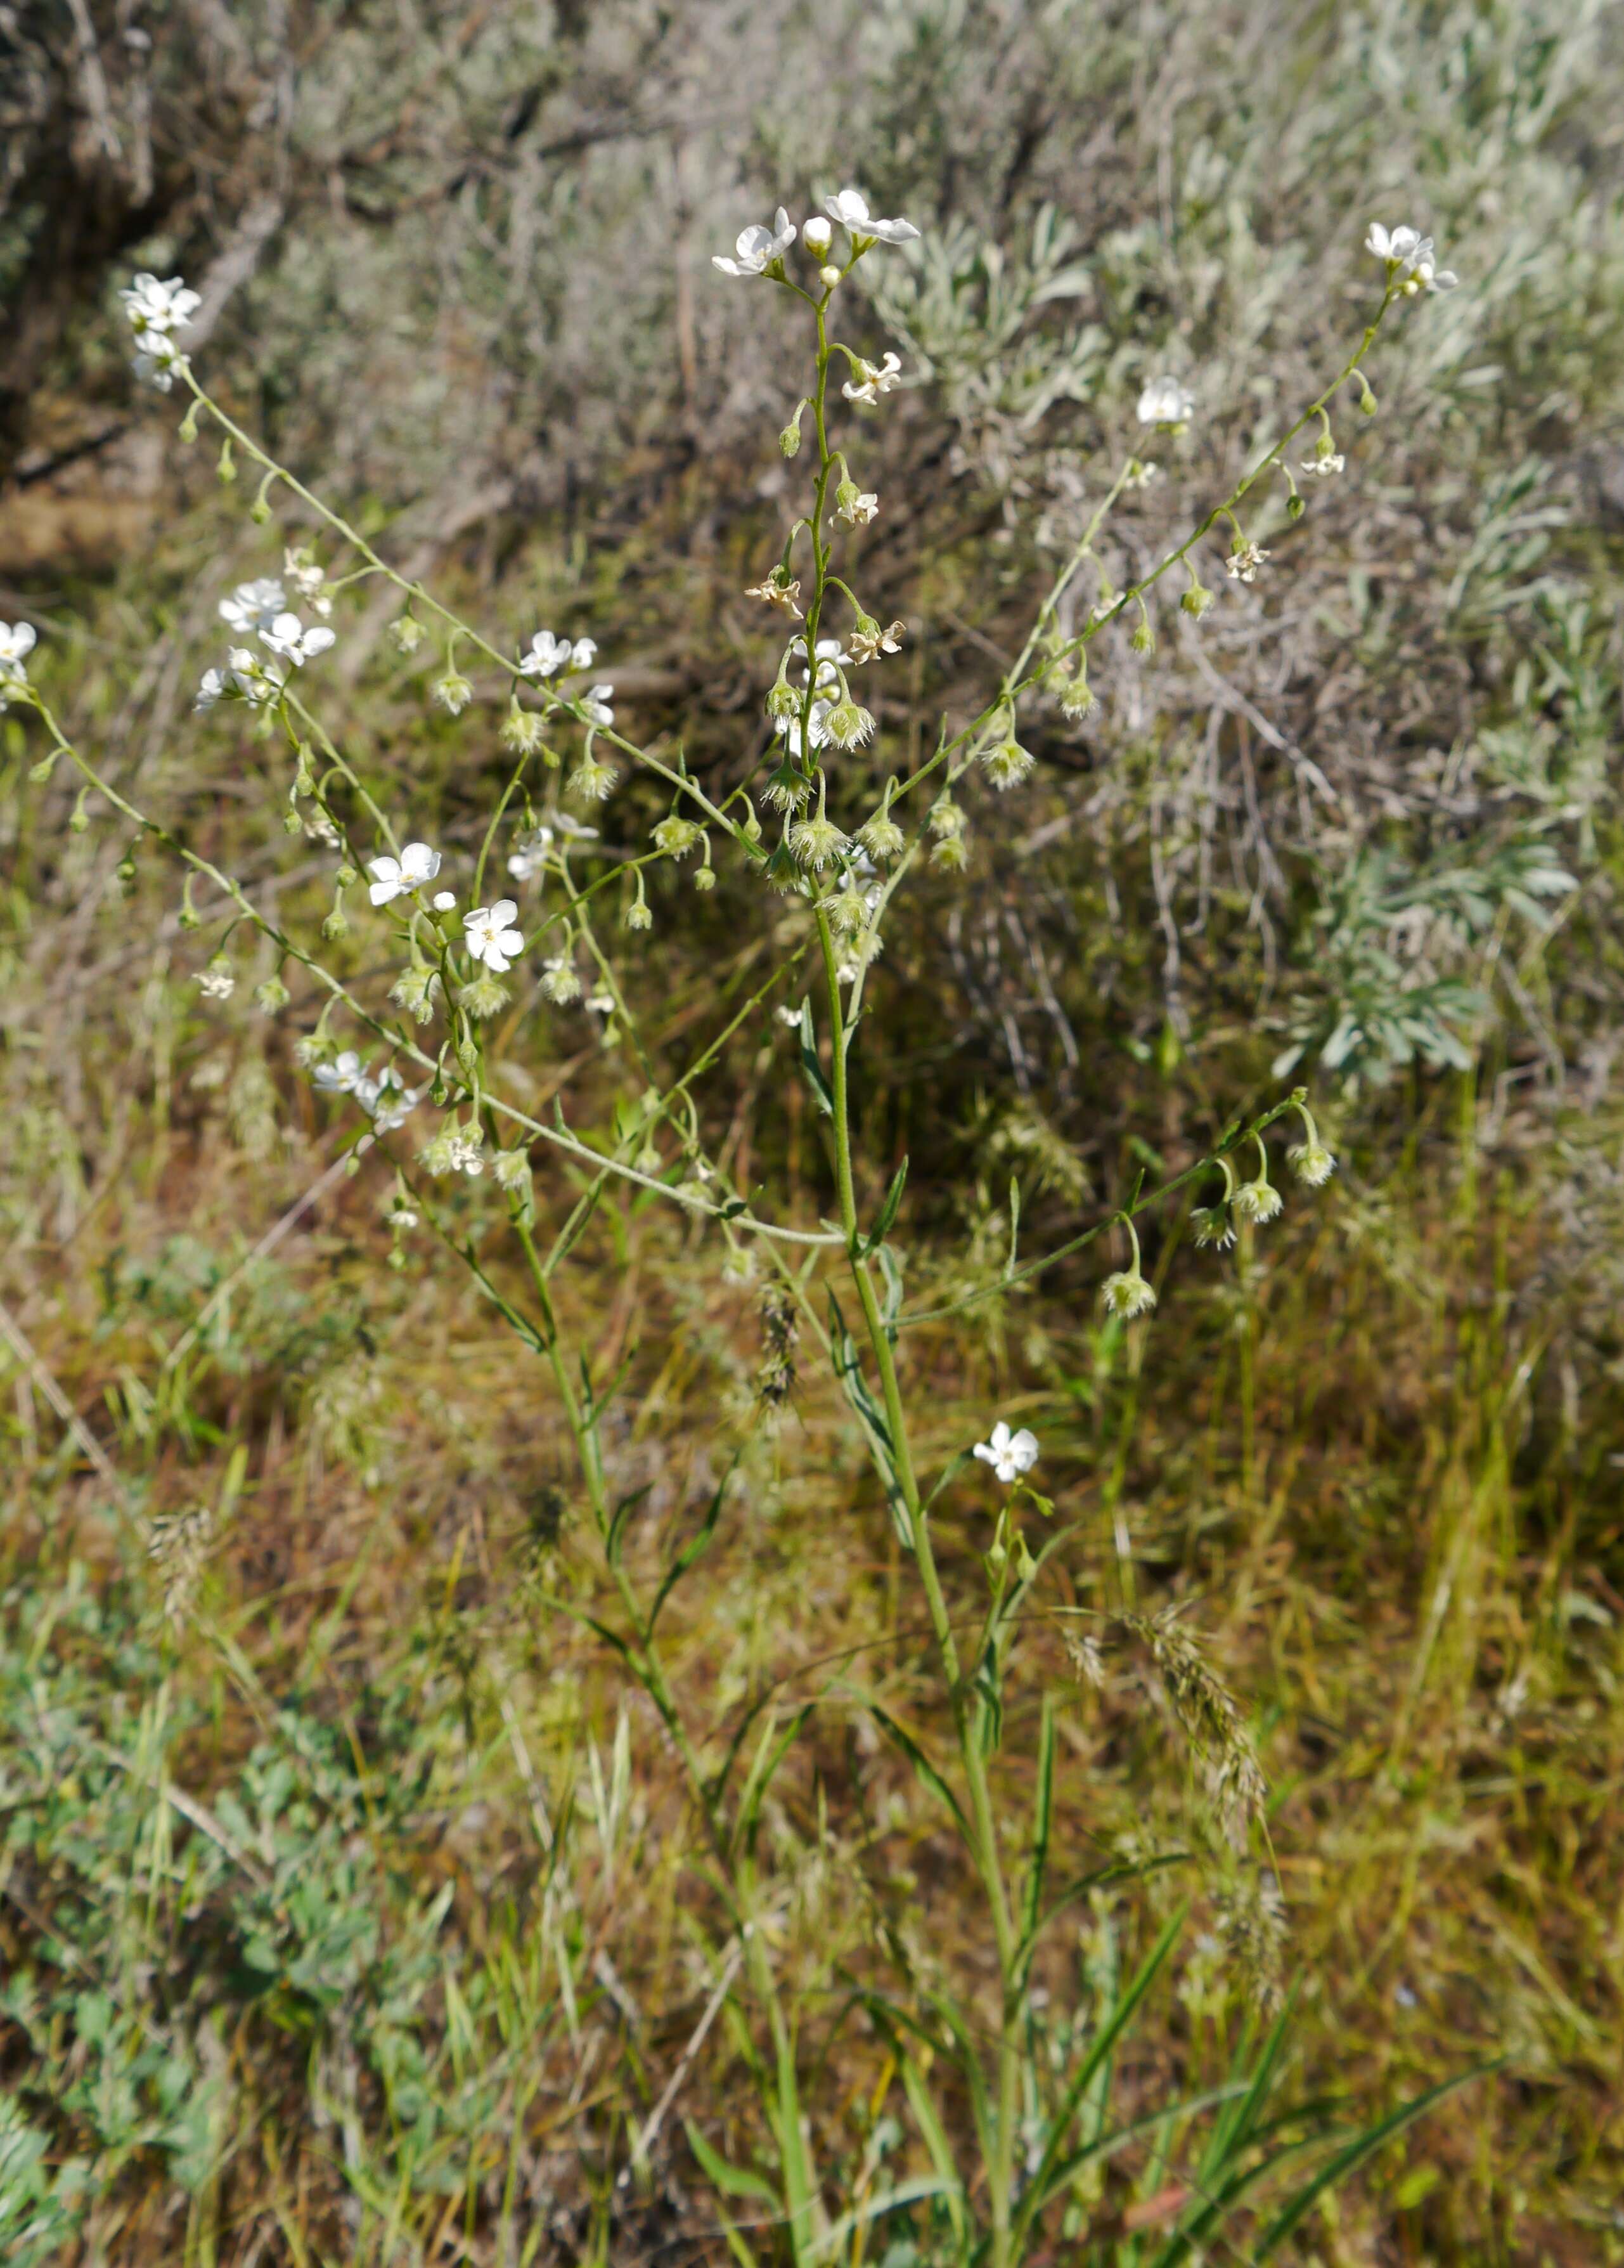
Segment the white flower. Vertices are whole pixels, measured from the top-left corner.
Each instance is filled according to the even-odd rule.
[[[268,628],[261,628],[260,633],[264,644],[296,667],[331,647],[335,642],[335,634],[329,629],[318,625],[306,630],[298,615],[290,612],[277,615]]]
[[[472,959],[484,963],[493,973],[501,975],[511,965],[511,960],[525,949],[525,938],[511,925],[518,910],[517,902],[503,898],[489,908],[472,909],[464,917],[464,940]]]
[[[482,1135],[477,1128],[458,1129],[451,1135],[447,1146],[447,1160],[452,1170],[460,1171],[472,1178],[479,1177],[484,1170],[484,1161],[481,1152]]]
[[[354,1093],[366,1076],[359,1054],[353,1050],[343,1050],[333,1062],[319,1064],[313,1074],[313,1083],[323,1091],[336,1093]]]
[[[851,656],[845,651],[838,638],[819,638],[816,643],[813,658],[816,663],[816,682],[819,688],[840,682],[838,665],[850,662]],[[805,637],[798,635],[790,642],[789,652],[806,659],[806,643]],[[803,684],[812,682],[812,670],[809,666],[802,669]]]
[[[614,725],[614,709],[609,705],[614,693],[613,683],[600,682],[590,687],[584,695],[579,696],[579,704],[587,718],[595,725],[606,727]]]
[[[1430,293],[1444,293],[1458,288],[1459,279],[1453,271],[1436,269],[1429,254],[1429,246],[1415,260],[1406,289],[1411,293],[1420,289]]]
[[[578,838],[597,838],[599,833],[598,828],[577,820],[569,813],[558,812],[553,814],[553,824],[559,833],[566,836]]]
[[[319,614],[324,616],[331,613],[331,600],[325,593],[326,572],[306,548],[284,549],[284,574],[296,593]]]
[[[1417,253],[1424,242],[1430,244],[1414,228],[1403,225],[1390,232],[1380,222],[1372,222],[1365,240],[1365,248],[1380,260],[1407,263]]]
[[[798,1029],[803,1022],[800,1008],[780,1004],[775,1010],[775,1015],[787,1028]]]
[[[1259,568],[1268,561],[1272,555],[1250,541],[1240,541],[1225,558],[1226,571],[1230,578],[1249,585],[1254,582]]]
[[[795,239],[797,232],[782,205],[776,211],[772,229],[756,224],[746,228],[736,239],[736,258],[713,254],[713,265],[723,273],[737,277],[761,275],[772,262],[779,261]]]
[[[285,681],[285,671],[267,663],[249,648],[237,647],[231,650],[228,658],[230,676],[240,696],[254,706],[264,706],[279,694]]]
[[[993,1426],[990,1441],[974,1445],[974,1455],[993,1467],[998,1479],[1008,1486],[1031,1469],[1039,1458],[1039,1444],[1034,1435],[1025,1427],[1013,1434],[1006,1423],[1001,1419]]]
[[[177,376],[188,367],[187,357],[168,336],[153,333],[149,345],[132,357],[132,369],[138,379],[166,394],[172,390]]]
[[[370,862],[368,870],[373,878],[368,891],[373,906],[383,906],[401,895],[421,889],[437,876],[442,862],[441,854],[420,841],[407,843],[399,859],[386,855]]]
[[[507,859],[507,870],[522,882],[532,879],[545,867],[547,853],[554,839],[552,828],[543,826],[538,828],[516,847]]]
[[[883,653],[891,654],[900,652],[901,640],[905,634],[905,624],[895,621],[885,628],[865,617],[866,627],[862,622],[852,631],[849,660],[863,666]]]
[[[144,342],[189,326],[192,315],[201,303],[199,293],[187,287],[179,276],[162,281],[145,272],[136,275],[131,285],[119,291],[133,333]]]
[[[406,1088],[400,1072],[386,1064],[375,1079],[365,1076],[356,1081],[351,1090],[359,1106],[372,1118],[375,1130],[381,1133],[394,1130],[403,1124],[420,1098],[418,1091]]]
[[[827,720],[833,703],[822,697],[812,702],[805,738],[812,749],[818,750],[828,745],[830,736],[827,726]],[[803,731],[801,718],[796,717],[775,718],[774,723],[775,732],[784,740],[788,752],[793,757],[798,759],[803,752]]]
[[[285,607],[285,590],[282,580],[273,578],[263,578],[241,585],[218,603],[218,615],[239,636],[246,636],[270,629]]]
[[[843,397],[855,403],[871,405],[900,386],[901,365],[900,358],[894,351],[887,350],[878,366],[860,358],[852,379],[846,381],[842,387]]]
[[[520,674],[547,679],[564,670],[582,670],[591,666],[598,652],[596,642],[587,637],[572,641],[556,637],[548,630],[533,634],[529,654],[521,653],[518,667]]]
[[[1301,469],[1305,475],[1319,478],[1331,478],[1344,470],[1345,458],[1342,453],[1334,452],[1323,456],[1317,455],[1301,461]]]
[[[813,216],[807,220],[802,232],[803,241],[807,250],[819,259],[827,252],[832,239],[832,228],[829,221],[819,216]]]
[[[1381,223],[1372,223],[1365,240],[1366,249],[1406,276],[1406,290],[1412,292],[1424,290],[1431,293],[1456,289],[1459,279],[1451,271],[1436,269],[1434,239],[1405,225],[1389,232]]]
[[[199,991],[206,998],[217,999],[229,998],[235,989],[235,973],[229,961],[218,957],[198,976]]]
[[[0,622],[0,670],[20,676],[23,673],[22,665],[36,644],[36,633],[32,625],[20,622],[12,626]]]
[[[1179,380],[1166,375],[1150,380],[1141,392],[1137,404],[1137,416],[1142,424],[1176,425],[1186,423],[1194,413],[1195,405],[1193,394]]]
[[[878,500],[877,492],[858,492],[853,483],[853,493],[837,504],[837,516],[846,526],[856,526],[871,523],[878,512]]]
[[[905,219],[885,219],[871,217],[866,198],[858,188],[849,188],[825,199],[825,210],[834,222],[847,228],[855,239],[877,239],[893,245],[918,239],[920,231]]]
[[[194,703],[194,712],[206,712],[232,688],[232,681],[227,671],[219,667],[211,667],[203,674]]]

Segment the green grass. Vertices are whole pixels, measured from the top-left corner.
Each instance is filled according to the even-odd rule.
[[[630,2141],[677,2068],[714,1987],[716,1938],[693,1828],[660,1739],[575,1620],[603,1587],[597,1551],[576,1521],[565,1447],[535,1370],[428,1254],[392,1278],[365,1189],[335,1182],[165,1377],[160,1358],[245,1247],[244,1190],[267,1225],[317,1178],[319,1151],[248,1165],[207,1085],[189,1129],[131,1123],[116,1186],[64,1204],[54,1226],[72,1259],[26,1314],[40,1373],[11,1358],[4,1609],[6,2080],[19,2152],[19,2257],[56,2258],[70,2224],[121,2260],[432,2258],[457,2229],[480,2260],[579,2242],[622,2256],[679,2233],[708,2250],[718,2209],[684,2138],[746,2166],[755,2143],[748,2036],[724,2009],[636,2169]],[[995,1402],[1040,1428],[1076,1607],[1182,1598],[1257,1735],[1289,1920],[1290,2089],[1363,2120],[1493,2058],[1503,2066],[1441,2104],[1309,2218],[1321,2258],[1605,2259],[1618,2179],[1618,1539],[1613,1436],[1566,1432],[1510,1291],[1534,1262],[1532,1209],[1509,1186],[1473,1197],[1447,1148],[1374,1188],[1360,1174],[1258,1257],[1248,1343],[1206,1256],[1176,1258],[1148,1338],[1099,1329],[1069,1296],[1019,1302],[976,1336],[937,1332],[912,1352],[934,1407],[929,1460],[964,1448]],[[847,1412],[803,1397],[775,1439],[747,1424],[754,1303],[704,1284],[664,1225],[644,1214],[575,1293],[587,1344],[631,1357],[613,1420],[616,1485],[648,1487],[626,1548],[645,1572],[714,1482],[714,1439],[744,1422],[744,1486],[668,1612],[667,1638],[684,1700],[719,1741],[766,1680],[816,1707],[805,1751],[774,1786],[761,1830],[826,2163],[861,2198],[898,2149],[896,2056],[847,2003],[887,1945],[927,1984],[935,1963],[978,1961],[931,1798],[851,1697],[858,1684],[941,1752],[918,1632],[889,1632],[896,1556]],[[1159,1852],[1196,1859],[1093,1894],[1040,1956],[1060,2035],[1178,1903],[1195,1911],[1115,2077],[1120,2113],[1223,2087],[1247,2021],[1244,1963],[1215,1936],[1213,1857],[1142,1654],[1107,1635],[1097,1690],[1048,1624],[1025,1637],[1011,1668],[1003,1800],[1025,1806],[1040,1697],[1054,1697],[1058,1750],[1051,1879]],[[84,1466],[44,1396],[43,1370],[84,1410],[146,1513],[213,1508],[200,1572],[147,1563],[112,1491]],[[1107,2233],[1188,2170],[1184,2137],[1152,2131],[1100,2170],[1095,2225]],[[973,1608],[986,1516],[966,1487],[937,1516],[946,1581]],[[1245,1343],[1255,1386],[1249,1459],[1235,1388]]]

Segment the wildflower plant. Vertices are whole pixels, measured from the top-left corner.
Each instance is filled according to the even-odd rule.
[[[1453,285],[1417,230],[1373,225],[1374,305],[1342,366],[1181,541],[1122,591],[1105,587],[1077,628],[1067,600],[1113,510],[1154,469],[1133,455],[1100,483],[1097,505],[982,708],[910,766],[888,745],[877,681],[916,631],[871,609],[863,593],[862,533],[887,506],[864,477],[865,431],[908,373],[844,335],[849,279],[864,260],[894,260],[921,232],[848,186],[798,225],[783,206],[713,261],[727,282],[770,294],[807,342],[805,387],[779,438],[786,458],[805,456],[805,497],[748,593],[783,644],[762,699],[761,755],[729,785],[703,784],[669,746],[639,742],[590,637],[542,627],[515,654],[461,618],[266,451],[204,387],[184,348],[197,294],[144,275],[125,294],[136,376],[187,399],[183,438],[211,429],[260,477],[252,517],[295,505],[328,555],[305,542],[218,603],[227,648],[197,688],[198,711],[241,703],[286,761],[286,825],[331,858],[331,903],[316,935],[296,932],[74,745],[28,675],[32,626],[0,624],[0,703],[34,712],[46,740],[34,777],[70,763],[99,807],[215,886],[231,926],[197,977],[207,1001],[232,993],[231,930],[258,931],[278,964],[254,996],[267,1014],[283,1013],[298,969],[323,1004],[295,1055],[316,1090],[356,1116],[355,1152],[382,1176],[396,1265],[421,1224],[437,1233],[544,1370],[573,1445],[609,1602],[592,1616],[658,1716],[681,1764],[745,1994],[774,2161],[766,2183],[694,2145],[722,2195],[769,2196],[798,2268],[834,2257],[862,2219],[930,2199],[947,2258],[1003,2268],[1076,2232],[1086,2163],[1125,2139],[1104,2127],[1097,2080],[1177,1933],[1175,1922],[1059,2069],[1045,2047],[1032,1979],[1040,1933],[1078,1893],[1046,1878],[1056,1797],[1054,1697],[1041,1706],[1032,1819],[1012,1830],[994,1794],[1014,1632],[1024,1618],[1069,1610],[1045,1588],[1070,1536],[1032,1484],[1042,1443],[1002,1418],[937,1476],[919,1469],[903,1348],[913,1329],[1032,1280],[1121,1224],[1131,1258],[1100,1285],[1110,1322],[1152,1329],[1160,1296],[1142,1270],[1136,1219],[1216,1170],[1224,1192],[1194,1214],[1195,1243],[1218,1251],[1281,1211],[1266,1136],[1288,1114],[1302,1123],[1289,1163],[1309,1189],[1335,1167],[1299,1089],[1229,1131],[1215,1152],[1040,1256],[1003,1268],[945,1307],[908,1306],[900,1247],[908,1174],[863,1155],[851,1082],[893,906],[927,868],[955,877],[974,868],[977,833],[1033,771],[1022,719],[1047,700],[1086,713],[1089,645],[1115,637],[1143,652],[1175,570],[1192,616],[1215,603],[1202,574],[1250,585],[1270,561],[1240,517],[1258,484],[1278,474],[1309,427],[1313,482],[1345,471],[1332,421],[1348,387],[1373,408],[1363,364],[1394,306]],[[657,1624],[665,1601],[724,1525],[725,1476],[693,1535],[650,1584],[638,1581],[625,1548],[630,1499],[614,1497],[605,1428],[615,1387],[562,1327],[557,1283],[589,1222],[624,1188],[673,1206],[709,1236],[727,1283],[758,1278],[764,1351],[755,1409],[769,1423],[791,1405],[809,1354],[825,1361],[859,1424],[945,1698],[957,1756],[939,1767],[871,1696],[863,1704],[934,1793],[983,1904],[995,1984],[926,2000],[863,1985],[860,1999],[892,2050],[930,2171],[857,2213],[815,2161],[793,2007],[775,1953],[755,1849],[761,1805],[795,1739],[752,1710],[716,1770],[670,1671]],[[321,716],[323,659],[342,641],[347,601],[381,583],[400,592],[397,650],[437,646],[427,694],[456,728],[486,680],[505,698],[508,774],[470,865],[421,839],[388,785],[363,778]],[[664,1082],[643,1042],[625,968],[645,955],[652,873],[711,888],[723,860],[790,948],[760,987]],[[707,1145],[694,1090],[732,1046],[753,1046],[769,1007],[789,1026],[832,1159],[831,1220],[806,1228],[742,1187]],[[572,1129],[566,1101],[537,1118],[498,1078],[515,987],[601,1023],[644,1089],[603,1143]],[[1267,1856],[1262,1771],[1236,1704],[1181,1628],[1125,1614],[1119,1627],[1147,1647],[1208,1777],[1230,1843]],[[1165,2258],[1198,2257],[1229,2201],[1300,2144],[1266,2143],[1260,2117],[1279,2046],[1278,2029],[1235,2085]],[[976,1482],[1001,1489],[979,1603],[949,1597],[933,1539],[949,1503],[985,1520]],[[1182,435],[1213,406],[1179,377],[1156,376],[1136,398],[1141,446]],[[593,814],[633,775],[658,784],[670,806],[636,848],[560,804]],[[940,2056],[974,2109],[974,2158],[951,2146],[929,2074]],[[380,999],[326,950],[361,924],[393,972]],[[1258,1941],[1279,1936],[1273,1874],[1233,1903]],[[1267,2257],[1310,2208],[1314,2184],[1282,2205],[1248,2256]],[[605,912],[617,905],[630,942],[612,951]],[[187,1580],[178,1545],[165,1580]]]

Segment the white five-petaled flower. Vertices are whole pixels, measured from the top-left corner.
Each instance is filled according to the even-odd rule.
[[[1268,561],[1272,555],[1252,541],[1243,540],[1238,541],[1225,559],[1226,571],[1230,578],[1249,585],[1254,582],[1259,569]]]
[[[606,727],[613,725],[614,713],[611,703],[614,692],[613,683],[600,682],[592,685],[578,699],[578,703],[589,721],[597,725]]]
[[[842,385],[842,394],[847,400],[857,404],[872,405],[900,386],[901,365],[900,358],[894,351],[887,350],[878,365],[860,359],[852,378]]]
[[[347,1094],[355,1092],[367,1075],[361,1058],[355,1050],[343,1050],[332,1062],[318,1064],[313,1074],[313,1083],[324,1091]]]
[[[0,622],[0,674],[7,673],[19,676],[23,674],[23,663],[36,644],[36,632],[31,624],[20,622],[12,626]]]
[[[723,273],[737,277],[761,275],[773,263],[780,260],[794,241],[798,232],[782,206],[777,209],[772,228],[755,224],[746,228],[736,239],[735,256],[713,255],[713,265]]]
[[[833,220],[846,228],[854,238],[867,237],[895,245],[918,239],[920,231],[904,218],[885,219],[871,217],[866,198],[860,189],[849,188],[825,199],[825,210]]]
[[[828,746],[830,736],[827,722],[834,703],[819,696],[812,701],[806,724],[805,742],[815,751]],[[797,716],[774,718],[775,732],[784,740],[788,752],[794,758],[799,758],[804,749],[802,719]]]
[[[1006,1485],[1011,1484],[1031,1469],[1037,1461],[1040,1453],[1037,1439],[1027,1428],[1012,1432],[1006,1422],[1000,1420],[994,1425],[989,1442],[975,1444],[974,1453],[975,1457],[992,1466],[998,1479]]]
[[[525,949],[525,939],[511,924],[518,911],[517,902],[501,898],[490,907],[471,909],[464,917],[464,940],[471,957],[498,975],[507,971],[512,960]]]
[[[298,666],[334,644],[335,632],[320,624],[306,629],[296,614],[283,613],[276,615],[268,628],[262,628],[260,632],[264,644],[294,666]]]
[[[383,906],[400,895],[422,889],[437,875],[442,861],[440,853],[420,841],[406,843],[399,859],[386,855],[370,861],[368,871],[373,878],[368,891],[373,906]]]
[[[144,271],[135,277],[131,285],[121,290],[120,295],[134,334],[144,342],[153,335],[166,335],[175,330],[189,327],[193,313],[201,303],[200,294],[186,286],[179,276],[162,281]]]
[[[13,696],[20,695],[28,683],[25,662],[36,643],[36,634],[32,625],[22,622],[11,626],[0,622],[0,711],[4,710]]]
[[[239,637],[268,630],[284,610],[286,595],[283,581],[274,578],[262,578],[240,585],[218,603],[218,615]]]
[[[831,637],[817,639],[814,651],[817,685],[819,688],[839,682],[838,665],[849,662],[851,658],[842,647],[839,639]],[[790,642],[790,653],[798,653],[805,660],[806,654],[806,640],[798,635]],[[812,670],[808,666],[802,673],[803,683],[812,682]]]
[[[540,825],[514,849],[507,861],[508,871],[521,881],[527,880],[544,869],[547,854],[554,838],[551,828]]]
[[[1195,407],[1194,395],[1179,380],[1165,374],[1151,380],[1141,391],[1136,406],[1137,419],[1146,425],[1176,425],[1187,423],[1193,415]]]
[[[533,635],[529,654],[521,653],[518,667],[522,674],[547,679],[565,670],[582,670],[591,666],[598,651],[596,642],[588,637],[574,640],[561,638],[545,629]]]

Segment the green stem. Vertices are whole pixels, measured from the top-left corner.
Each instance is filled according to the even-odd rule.
[[[1003,1998],[998,2048],[998,2109],[992,2162],[987,2169],[992,2220],[991,2268],[1008,2268],[1020,2068],[1020,2002],[1018,1939],[1003,1864],[986,1766],[914,1465],[891,1334],[885,1326],[864,1252],[855,1197],[848,1084],[849,1032],[844,1022],[834,939],[821,906],[816,913],[834,1043],[830,1079],[840,1217],[850,1270],[881,1384],[894,1477],[908,1512],[913,1551],[949,1690],[957,1741],[970,1800],[971,1851],[989,1909],[999,1966]]]

